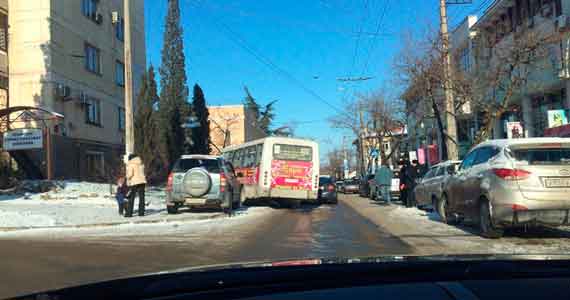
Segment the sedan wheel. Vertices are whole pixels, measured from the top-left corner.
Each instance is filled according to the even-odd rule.
[[[501,229],[495,228],[492,223],[490,204],[488,200],[483,200],[485,201],[480,201],[479,218],[480,230],[480,234],[482,237],[495,239],[503,236],[504,231]]]
[[[442,195],[441,200],[440,198],[437,202],[437,207],[436,209],[443,223],[450,224],[455,223],[449,211],[449,204],[448,200],[447,195]]]

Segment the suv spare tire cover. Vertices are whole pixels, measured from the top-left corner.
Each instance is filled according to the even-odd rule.
[[[188,171],[185,175],[183,181],[184,190],[189,194],[194,197],[201,197],[209,192],[212,184],[210,176],[207,171],[201,168],[195,168]]]

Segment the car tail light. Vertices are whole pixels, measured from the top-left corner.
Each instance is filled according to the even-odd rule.
[[[225,192],[227,182],[227,178],[225,174],[226,173],[221,172],[220,175],[220,192]]]
[[[168,176],[166,190],[168,191],[172,191],[173,181],[173,173],[170,173]]]
[[[328,184],[327,189],[329,192],[333,192],[335,189],[334,185],[329,185]]]
[[[512,181],[521,180],[527,179],[530,176],[531,172],[519,169],[495,168],[497,169],[493,169],[494,174],[500,178],[506,180]]]
[[[523,205],[517,204],[511,204],[513,205],[511,207],[513,211],[527,211],[528,209],[529,208]]]

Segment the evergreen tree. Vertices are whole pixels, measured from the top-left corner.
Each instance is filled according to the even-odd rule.
[[[246,95],[243,102],[246,108],[251,111],[254,115],[256,124],[265,134],[269,135],[273,135],[274,133],[271,128],[273,121],[275,117],[274,106],[277,101],[272,101],[264,106],[260,105],[257,101],[251,94],[248,88],[244,87]]]
[[[195,83],[193,90],[193,99],[192,106],[194,114],[201,127],[193,128],[191,137],[194,153],[201,154],[210,154],[210,142],[209,119],[209,114],[208,109],[206,105],[206,101],[204,96],[203,91],[199,85]]]
[[[183,46],[183,32],[180,23],[180,12],[178,0],[168,0],[168,12],[166,17],[166,21],[162,54],[162,66],[160,67],[161,85],[159,110],[160,114],[160,119],[161,153],[164,157],[170,169],[174,162],[184,151],[187,138],[191,131],[180,127],[186,120],[190,113],[190,106],[188,102],[188,89],[186,83],[187,78],[185,71],[185,58]]]
[[[167,171],[164,167],[164,163],[161,156],[156,155],[156,150],[159,145],[159,134],[157,124],[157,113],[155,109],[155,105],[159,100],[157,90],[157,84],[155,78],[154,68],[151,66],[148,71],[143,76],[141,88],[136,100],[136,107],[134,123],[135,141],[135,153],[139,155],[144,162],[147,178],[152,182],[158,181],[164,178]]]

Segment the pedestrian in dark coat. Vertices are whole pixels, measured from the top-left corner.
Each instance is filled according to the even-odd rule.
[[[412,164],[408,161],[405,161],[404,166],[402,169],[400,176],[400,184],[401,188],[402,200],[406,207],[411,207],[415,206],[413,192],[416,185],[416,181],[418,177],[418,171],[417,164]]]

